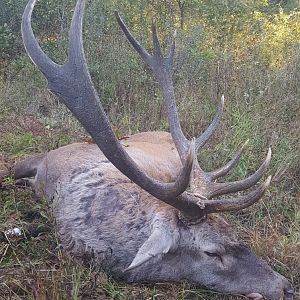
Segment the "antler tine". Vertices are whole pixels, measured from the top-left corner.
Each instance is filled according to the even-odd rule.
[[[252,205],[260,199],[264,194],[270,184],[272,176],[269,176],[265,182],[261,184],[253,191],[246,195],[234,198],[224,199],[208,200],[200,199],[185,192],[178,197],[181,200],[180,203],[185,203],[185,207],[181,211],[180,218],[189,224],[197,223],[207,216],[208,214],[215,213],[223,212],[236,211],[241,210],[248,207]]]
[[[176,28],[172,37],[171,44],[169,52],[167,59],[168,60],[168,64],[172,64],[174,57],[176,46],[176,39],[177,31]]]
[[[84,50],[83,45],[82,31],[83,23],[83,14],[85,6],[85,1],[79,1],[76,3],[76,7],[73,16],[69,33],[69,61],[72,65],[76,65],[79,61],[81,66],[83,65],[85,70],[87,71],[87,67]]]
[[[49,76],[55,76],[59,69],[61,67],[55,63],[50,59],[48,57],[43,51],[39,45],[33,33],[31,23],[31,18],[33,10],[36,0],[30,0],[27,5],[24,11],[21,26],[22,36],[26,50],[29,56],[34,63],[39,64],[40,71],[42,71],[45,75],[46,71]]]
[[[189,141],[183,134],[179,120],[175,98],[175,94],[172,80],[171,71],[175,49],[175,40],[173,40],[168,57],[163,57],[157,33],[155,22],[152,25],[152,35],[154,47],[154,55],[152,56],[148,54],[148,53],[132,35],[118,13],[116,13],[118,24],[133,47],[140,55],[144,61],[151,69],[159,82],[163,92],[171,133],[174,142],[182,162],[185,161],[189,146]]]
[[[117,11],[115,11],[115,15],[118,23],[120,27],[124,33],[129,42],[142,58],[146,64],[150,64],[151,56],[142,46],[133,36],[130,32],[125,24]]]
[[[203,212],[205,215],[218,212],[222,212],[237,211],[248,207],[252,205],[260,199],[264,194],[270,184],[272,176],[269,176],[265,182],[259,185],[259,187],[247,195],[236,198],[234,198],[214,200],[205,201],[204,203],[205,209],[204,207]]]
[[[70,31],[69,54],[69,60],[67,64],[61,66],[53,63],[44,53],[39,46],[35,38],[31,29],[31,17],[33,8],[36,1],[30,0],[27,5],[23,15],[22,32],[25,47],[29,55],[33,61],[44,74],[48,81],[48,85],[50,90],[57,95],[60,99],[71,111],[93,138],[98,146],[115,167],[119,169],[123,174],[153,196],[177,208],[184,206],[180,201],[176,203],[176,197],[185,191],[189,183],[195,152],[194,150],[190,150],[183,167],[176,181],[172,183],[163,183],[151,178],[138,167],[134,161],[130,158],[117,139],[111,127],[108,119],[101,104],[90,77],[85,58],[82,40],[82,22],[85,5],[85,0],[78,0],[76,6],[73,17]],[[143,50],[136,45],[142,54],[146,55]],[[194,149],[194,143],[190,146]]]
[[[156,20],[157,19],[153,18],[152,23],[152,36],[154,48],[154,55],[159,57],[162,58],[163,58],[163,55],[160,44],[158,37],[156,22]],[[170,62],[170,65],[172,65],[172,62]]]
[[[217,128],[221,120],[221,118],[224,106],[224,95],[222,95],[220,103],[218,109],[214,118],[212,122],[209,126],[196,140],[196,153],[198,152],[200,148],[201,148],[205,145],[208,140],[213,134]]]
[[[271,148],[269,148],[268,153],[265,160],[263,162],[258,170],[253,174],[247,178],[239,181],[224,183],[212,183],[208,193],[207,198],[211,198],[220,195],[241,191],[249,188],[256,184],[262,177],[264,174],[269,164],[271,157]]]
[[[249,141],[248,139],[241,148],[228,163],[224,166],[216,170],[212,171],[206,173],[210,179],[212,181],[220,177],[222,177],[226,175],[228,173],[237,165],[246,149],[248,145]]]

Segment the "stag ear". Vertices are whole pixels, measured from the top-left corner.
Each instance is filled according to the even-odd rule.
[[[152,258],[161,255],[168,253],[170,250],[174,250],[176,248],[179,237],[179,233],[175,230],[171,230],[166,228],[166,224],[154,224],[152,232],[150,236],[139,249],[135,257],[129,267],[124,270],[127,271],[135,268],[146,262]]]

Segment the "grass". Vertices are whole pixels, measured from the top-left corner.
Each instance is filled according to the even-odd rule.
[[[252,174],[266,154],[268,146],[272,146],[273,156],[269,170],[274,177],[271,187],[261,201],[248,209],[225,216],[234,223],[242,238],[251,244],[255,252],[262,257],[276,270],[288,278],[296,289],[298,299],[300,299],[300,197],[299,148],[299,92],[297,88],[299,61],[294,68],[281,71],[279,75],[262,73],[254,66],[250,66],[245,75],[242,68],[235,70],[224,70],[224,74],[234,79],[226,85],[226,103],[223,121],[213,140],[204,148],[199,157],[201,163],[208,171],[225,163],[246,140],[250,139],[248,150],[235,170],[229,175],[228,180],[237,180]],[[171,299],[213,299],[245,299],[245,297],[225,295],[203,289],[196,289],[188,284],[127,285],[116,281],[108,274],[104,273],[93,261],[83,261],[69,255],[62,250],[55,228],[55,222],[46,203],[37,203],[31,190],[16,185],[12,179],[6,179],[0,187],[0,299]],[[34,153],[47,151],[69,143],[86,139],[85,133],[78,124],[47,90],[37,70],[31,65],[25,63],[19,75],[11,82],[0,81],[0,170],[9,167],[17,160]],[[135,132],[155,129],[168,130],[158,86],[143,72],[143,79],[135,81],[131,78],[117,81],[116,85],[109,81],[102,91],[110,103],[103,103],[114,125],[114,129],[119,137]],[[210,90],[214,90],[216,83],[212,79],[208,86],[198,84],[193,73],[188,78],[180,78],[174,74],[177,85],[178,104],[184,130],[191,136],[195,135],[208,125],[216,110],[217,101],[210,101],[209,95],[216,99],[218,95],[211,95]],[[22,228],[22,235],[17,238],[4,235],[5,231],[16,227]],[[215,65],[210,65],[208,77],[215,78]],[[254,93],[257,89],[255,83],[263,93]]]
[[[85,262],[69,256],[61,249],[58,236],[55,230],[55,223],[45,201],[41,203],[37,203],[30,189],[16,186],[13,180],[7,178],[0,191],[0,231],[2,235],[0,246],[0,298],[9,299],[129,299],[246,299],[242,297],[223,295],[208,290],[196,289],[187,284],[127,285],[121,282],[117,282],[92,262]],[[251,208],[227,217],[235,223],[244,239],[251,243],[253,248],[257,254],[265,258],[275,270],[288,277],[299,292],[300,282],[300,267],[299,258],[300,248],[299,237],[300,215],[299,187],[297,180],[287,170],[283,175],[283,181],[273,184],[264,198],[260,203]],[[57,128],[50,131],[37,119],[33,123],[33,119],[29,118],[34,130],[28,131],[28,127],[16,126],[1,133],[1,152],[6,161],[11,161],[35,152],[48,150],[72,141],[71,135],[62,132]],[[2,234],[8,229],[17,227],[23,228],[21,237],[12,237]],[[249,160],[247,156],[232,177],[234,178],[247,173],[245,166]],[[217,152],[222,148],[220,144],[216,146]]]

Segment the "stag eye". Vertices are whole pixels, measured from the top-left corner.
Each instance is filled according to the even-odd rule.
[[[205,254],[210,257],[215,257],[220,259],[221,261],[221,255],[217,253],[204,251]]]

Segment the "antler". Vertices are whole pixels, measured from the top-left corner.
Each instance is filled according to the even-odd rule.
[[[156,26],[154,20],[152,26],[152,34],[154,49],[154,54],[152,57],[132,35],[117,12],[115,13],[118,23],[128,40],[144,61],[152,70],[160,84],[164,95],[165,103],[172,137],[181,159],[183,161],[185,160],[186,154],[189,147],[189,141],[184,135],[181,128],[177,111],[175,100],[175,93],[170,72],[172,67],[175,49],[175,42],[176,30],[174,33],[169,53],[167,57],[163,57],[163,56],[157,34]]]
[[[130,158],[117,139],[111,127],[92,82],[88,70],[83,48],[82,35],[82,21],[85,4],[85,0],[78,0],[76,6],[73,17],[69,37],[69,55],[68,62],[63,65],[58,65],[47,56],[40,47],[32,31],[31,24],[31,16],[36,0],[30,0],[25,9],[22,21],[22,31],[23,41],[27,52],[31,59],[43,73],[47,79],[49,88],[71,111],[93,138],[106,157],[126,176],[153,196],[178,209],[187,220],[199,220],[211,212],[237,210],[249,206],[258,200],[263,194],[270,182],[270,177],[254,191],[245,196],[232,199],[210,200],[199,200],[197,195],[186,191],[190,181],[190,176],[193,169],[202,181],[201,189],[204,197],[208,199],[217,195],[238,191],[251,187],[262,177],[270,159],[270,151],[265,161],[257,172],[248,178],[237,182],[225,184],[212,182],[215,178],[225,175],[238,162],[245,147],[237,154],[235,158],[224,167],[212,172],[206,173],[202,171],[198,164],[194,167],[195,151],[200,149],[214,132],[220,122],[224,101],[222,97],[220,106],[212,123],[202,135],[190,142],[184,135],[181,129],[176,107],[174,89],[171,75],[171,71],[175,50],[175,33],[168,57],[163,57],[157,34],[155,23],[153,23],[152,32],[154,47],[154,55],[152,56],[141,46],[131,34],[117,13],[117,21],[130,42],[143,59],[151,68],[161,85],[165,99],[172,136],[182,161],[183,166],[176,181],[172,183],[164,183],[150,177],[138,167],[134,161]]]
[[[23,41],[27,52],[32,60],[43,73],[47,80],[49,89],[60,98],[60,99],[69,109],[93,138],[98,146],[104,154],[112,163],[118,169],[131,180],[155,197],[179,209],[183,208],[181,201],[177,197],[184,192],[189,184],[195,153],[195,144],[191,143],[182,169],[176,181],[172,183],[168,183],[160,182],[155,179],[150,177],[138,167],[134,161],[130,158],[117,139],[111,127],[92,82],[88,70],[83,47],[82,36],[82,24],[85,1],[81,0],[77,1],[72,21],[69,37],[69,55],[68,62],[63,65],[59,65],[53,62],[43,51],[40,47],[33,33],[31,26],[31,16],[36,0],[30,0],[27,5],[24,12],[22,22],[22,31]]]
[[[185,203],[196,203],[199,209],[190,208],[188,216],[189,220],[194,219],[196,220],[210,213],[224,211],[230,211],[242,209],[251,205],[260,199],[270,183],[271,177],[270,177],[254,191],[245,196],[230,199],[212,200],[204,200],[225,194],[245,190],[255,185],[262,177],[269,163],[271,156],[271,149],[269,149],[267,157],[258,170],[251,176],[241,181],[225,183],[216,183],[214,180],[227,174],[239,161],[246,148],[248,140],[230,162],[223,167],[211,172],[203,172],[197,160],[194,166],[194,179],[191,183],[193,190],[193,184],[196,185],[195,189],[201,190],[201,200],[197,200],[195,195],[186,192],[178,197]],[[152,36],[154,48],[153,55],[150,55],[132,35],[117,12],[116,17],[120,27],[133,47],[138,53],[146,64],[150,67],[160,84],[163,94],[169,122],[171,134],[179,154],[182,161],[186,158],[189,142],[183,133],[181,128],[176,106],[175,94],[173,85],[171,72],[176,45],[175,41],[176,31],[173,36],[170,49],[168,54],[165,58],[162,52],[157,33],[155,20],[152,25]],[[218,109],[214,118],[209,126],[195,141],[195,149],[196,153],[201,149],[213,134],[217,128],[220,122],[224,105],[224,96],[222,96]]]
[[[171,134],[182,161],[184,161],[187,153],[189,142],[183,133],[181,128],[176,105],[175,94],[173,85],[171,72],[172,68],[176,45],[175,39],[176,35],[176,30],[174,33],[168,55],[164,58],[159,41],[155,20],[153,20],[152,27],[152,36],[154,48],[154,54],[151,56],[132,35],[123,21],[117,11],[115,13],[118,23],[120,27],[133,47],[139,54],[147,65],[150,67],[161,86],[164,96],[170,128]],[[204,145],[214,132],[220,122],[224,104],[224,96],[222,96],[220,105],[214,119],[206,131],[196,138],[196,153]]]

